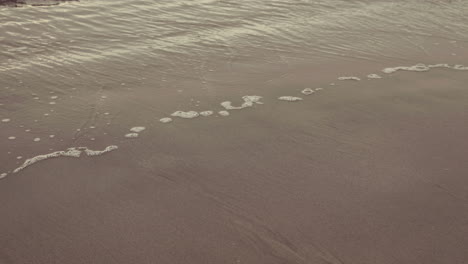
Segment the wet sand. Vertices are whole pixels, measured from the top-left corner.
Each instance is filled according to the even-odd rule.
[[[271,100],[254,108],[231,113],[229,118],[186,120],[163,125],[163,129],[149,126],[137,140],[121,140],[119,150],[97,158],[67,159],[54,159],[39,163],[17,175],[3,179],[0,185],[0,258],[3,263],[313,263],[409,263],[465,263],[468,259],[468,177],[467,157],[468,153],[468,94],[466,73],[437,69],[428,73],[400,72],[385,79],[339,82],[296,103]],[[279,81],[292,86],[308,80],[307,68],[291,73]],[[273,89],[268,96],[274,98],[285,91]]]
[[[200,0],[156,1],[107,1],[81,0],[50,6],[0,6],[0,219],[0,264],[165,263],[366,264],[468,264],[468,123],[468,71],[442,67],[423,71],[381,71],[388,67],[446,63],[468,65],[468,1],[326,1],[253,0],[248,2]]]

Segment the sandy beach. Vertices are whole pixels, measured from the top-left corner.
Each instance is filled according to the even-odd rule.
[[[224,53],[198,50],[185,54],[164,50],[158,63],[143,59],[150,54],[125,55],[100,61],[97,55],[85,62],[82,56],[62,57],[64,68],[46,67],[50,61],[39,62],[40,55],[30,58],[30,66],[19,50],[12,61],[0,60],[0,133],[0,173],[6,173],[0,181],[0,264],[175,263],[362,264],[443,264],[468,263],[468,122],[468,71],[458,69],[453,65],[468,65],[468,34],[459,30],[438,32],[431,36],[422,34],[433,25],[428,22],[411,38],[395,32],[376,39],[365,55],[357,43],[349,43],[351,48],[330,55],[325,47],[297,49],[294,38],[280,50],[275,42],[245,49],[240,37],[229,42],[236,51],[227,60]],[[72,147],[81,147],[79,157],[62,155],[37,161],[15,172],[27,159],[66,150]],[[447,64],[422,71],[402,69],[384,72],[387,67],[413,66],[419,63],[430,65]],[[468,5],[456,1],[440,7],[462,16]],[[92,10],[93,2],[85,1],[53,7],[67,9]],[[19,11],[4,8],[0,11],[36,16],[36,9],[26,7]],[[182,118],[170,115],[176,111],[195,111],[197,118]],[[331,46],[344,47],[345,35],[329,39]],[[0,19],[0,32],[8,36],[11,25]],[[261,96],[258,102],[242,100],[245,95]],[[359,14],[352,21],[369,21],[368,16]],[[229,109],[220,104],[226,100],[239,109]],[[299,97],[297,101],[278,100],[281,96]],[[92,41],[76,38],[83,48]],[[97,152],[114,145],[119,147],[104,153]],[[259,39],[271,32],[265,28]],[[310,95],[300,92],[310,87]],[[166,124],[160,118],[172,118]],[[298,28],[285,33],[301,32]],[[51,8],[39,12],[55,12]],[[203,116],[202,111],[214,111]],[[219,111],[228,111],[225,117]]]

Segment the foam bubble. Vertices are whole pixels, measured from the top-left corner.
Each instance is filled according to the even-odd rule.
[[[4,178],[9,174],[5,173],[1,173],[0,175],[0,179]]]
[[[299,101],[303,100],[303,99],[299,97],[289,96],[282,96],[278,98],[279,100],[293,102]]]
[[[402,70],[407,71],[411,71],[422,72],[429,71],[430,69],[427,65],[420,63],[417,64],[412,66],[401,66],[386,68],[381,71],[387,74]]]
[[[305,95],[309,95],[315,92],[312,88],[306,88],[302,90],[301,93]]]
[[[459,65],[449,66],[451,65],[444,63],[427,65],[420,63],[417,64],[412,66],[399,66],[390,68],[386,68],[382,70],[385,73],[393,73],[400,70],[409,71],[423,72],[428,71],[432,68],[445,68],[457,70],[468,70],[468,67],[463,65]]]
[[[453,69],[458,70],[468,70],[468,66],[460,65],[455,65],[454,64]]]
[[[147,128],[143,127],[133,127],[129,130],[132,132],[139,133],[145,130]]]
[[[252,95],[245,95],[247,96],[243,96],[242,99],[246,102],[250,102],[258,104],[263,104],[263,103],[259,101],[263,98],[262,96]]]
[[[227,111],[223,110],[221,111],[220,111],[217,113],[221,116],[228,116],[231,114]]]
[[[76,157],[76,158],[80,157],[81,153],[82,152],[74,148],[71,148],[65,151],[57,151],[52,153],[40,155],[34,157],[26,160],[20,167],[16,168],[13,172],[16,173],[26,168],[27,167],[32,165],[40,161],[52,158],[60,157],[64,156],[65,157]]]
[[[190,111],[186,112],[182,111],[177,111],[173,113],[172,112],[171,116],[183,118],[189,119],[198,117],[199,115],[199,113],[195,111]]]
[[[49,135],[49,138],[54,138],[56,136],[54,135]]]
[[[316,88],[315,91],[319,91],[324,89],[323,88]]]
[[[206,117],[213,115],[214,112],[212,111],[203,111],[199,113],[201,114],[199,115]]]
[[[48,103],[51,105],[55,105],[57,103],[53,101]]]
[[[371,74],[367,75],[367,78],[372,79],[381,79],[382,77],[380,75],[376,74]]]
[[[17,138],[13,136],[11,136],[7,138],[10,140],[13,140]]]
[[[349,80],[360,81],[361,79],[357,77],[351,76],[341,76],[343,77],[338,77],[338,80],[342,81],[347,80]]]
[[[1,121],[5,123],[8,122],[9,122],[12,120],[8,118],[4,118],[6,119],[2,119]]]
[[[114,150],[118,149],[118,146],[114,145],[112,145],[107,147],[103,150],[99,151],[88,149],[89,148],[84,148],[84,150],[87,156],[98,156]]]
[[[34,142],[38,142],[42,139],[38,138],[34,138],[33,140]]]
[[[163,123],[167,123],[172,122],[172,118],[166,117],[162,118],[159,120],[159,121]]]
[[[17,158],[18,160],[24,158],[22,156],[18,156]]]
[[[242,98],[244,101],[241,106],[233,106],[231,101],[226,101],[221,103],[221,107],[222,106],[227,110],[238,110],[243,109],[248,107],[252,107],[255,104],[263,104],[263,103],[259,101],[263,98],[261,96],[253,95],[245,95],[247,96],[243,96]]]
[[[52,96],[49,98],[53,99],[53,100],[58,98],[58,96]]]
[[[434,64],[430,65],[426,65],[430,68],[451,68],[450,65],[446,64]]]
[[[107,147],[103,151],[98,151],[92,150],[86,147],[79,147],[69,148],[64,151],[58,151],[46,154],[36,156],[32,158],[28,159],[19,167],[14,170],[13,173],[16,173],[40,161],[52,158],[63,157],[70,157],[79,158],[83,152],[88,156],[97,156],[114,150],[119,147],[112,145]]]
[[[129,133],[124,136],[127,138],[136,138],[140,135],[137,133]]]
[[[245,108],[244,106],[232,106],[232,102],[230,101],[225,101],[219,104],[225,108],[225,109],[230,110],[237,110]]]

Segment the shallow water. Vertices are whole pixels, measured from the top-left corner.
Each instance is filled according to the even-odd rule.
[[[329,139],[340,152],[349,145],[365,152],[368,145],[384,144],[362,134],[359,141],[352,141],[358,123],[371,130],[375,129],[366,123],[367,119],[390,120],[398,114],[384,114],[393,105],[387,102],[377,106],[371,99],[389,98],[396,101],[408,116],[423,112],[421,104],[433,101],[440,104],[443,110],[458,108],[446,102],[454,95],[444,93],[446,88],[463,98],[460,85],[465,82],[468,71],[452,65],[468,65],[468,1],[336,1],[301,0],[245,1],[222,0],[108,1],[82,0],[50,6],[0,6],[0,185],[22,186],[21,182],[34,175],[38,190],[59,179],[58,185],[79,197],[82,191],[101,202],[123,191],[142,215],[150,212],[137,206],[152,199],[170,200],[171,195],[154,197],[158,192],[149,189],[159,177],[169,182],[169,189],[189,193],[187,199],[202,199],[203,214],[219,217],[207,203],[214,202],[239,223],[244,236],[240,248],[253,248],[255,257],[272,249],[271,259],[283,263],[305,263],[314,258],[305,254],[306,246],[294,240],[295,232],[288,229],[281,235],[281,222],[270,223],[267,201],[285,202],[268,196],[269,192],[283,195],[293,201],[300,194],[320,200],[320,190],[311,195],[301,185],[302,175],[295,177],[297,186],[281,177],[296,170],[322,168],[322,176],[335,167],[312,163],[322,158],[326,161],[335,158],[325,147]],[[197,223],[190,223],[186,231],[179,209],[197,215],[188,204],[176,204],[175,209],[159,208],[181,223],[168,225],[179,238],[185,238],[184,232],[197,232]],[[65,159],[67,149],[104,150],[111,145],[113,151],[94,157],[75,159]],[[316,209],[335,218],[333,198],[323,194],[330,206]],[[0,258],[22,259],[19,254],[0,252]],[[146,242],[132,229],[136,245],[145,246]],[[48,157],[23,168],[25,161],[35,157]],[[122,238],[113,237],[107,242],[115,249]],[[51,197],[69,197],[53,187]],[[338,250],[344,255],[354,250],[347,244]],[[355,263],[373,259],[361,252]],[[65,262],[74,252],[65,252],[57,258]],[[450,67],[420,67],[418,63],[429,65],[446,64]],[[420,88],[435,83],[443,90]],[[374,113],[369,104],[384,112],[381,117]],[[290,211],[286,205],[284,210],[300,219],[305,216]],[[219,236],[232,232],[218,226]],[[341,263],[322,251],[330,263]],[[345,175],[345,169],[359,165],[345,164],[340,175]],[[343,104],[353,100],[358,103],[349,108]],[[168,257],[163,263],[182,263]],[[356,114],[351,121],[343,117],[349,113]],[[216,263],[227,263],[224,253]],[[119,214],[123,230],[129,227]],[[255,94],[261,101],[245,100]],[[244,201],[237,194],[247,195],[251,201]],[[353,154],[356,164],[366,163]],[[7,248],[24,248],[15,242]],[[79,208],[81,200],[77,198],[72,205]],[[339,124],[331,122],[333,117],[344,122]],[[257,217],[254,212],[260,208],[263,215]],[[340,132],[326,130],[340,127]],[[157,228],[145,222],[144,227]],[[72,234],[80,231],[65,229]],[[131,193],[135,189],[142,197]],[[164,207],[164,202],[152,203]],[[161,187],[161,193],[170,192]]]
[[[76,129],[85,129],[89,125],[97,125],[101,128],[116,123],[127,127],[129,119],[136,118],[145,123],[155,123],[154,119],[146,119],[148,109],[157,117],[162,118],[177,110],[211,108],[219,102],[250,93],[268,93],[268,88],[255,88],[260,83],[271,82],[273,87],[281,76],[285,77],[299,67],[315,68],[336,63],[349,66],[348,72],[356,71],[351,66],[366,63],[385,66],[424,62],[462,63],[466,56],[465,46],[468,39],[468,3],[464,1],[293,1],[131,1],[84,1],[50,6],[0,7],[0,41],[1,117],[13,120],[2,125],[9,135],[2,133],[4,149],[11,151],[15,148],[7,142],[8,135],[26,139],[22,127],[37,130],[39,134],[61,130],[63,140],[86,136],[84,132],[76,133]],[[337,74],[344,73],[338,64]],[[292,88],[284,87],[284,93]]]

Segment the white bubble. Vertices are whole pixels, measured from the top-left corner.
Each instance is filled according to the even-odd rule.
[[[4,118],[6,119],[2,119],[1,121],[5,123],[8,122],[9,122],[12,120],[8,118]]]
[[[293,102],[299,101],[303,100],[303,99],[299,97],[289,96],[282,96],[278,98],[279,100]]]
[[[38,142],[42,139],[38,138],[34,138],[33,140],[34,142]]]
[[[138,133],[143,131],[147,128],[143,127],[133,127],[129,130],[132,132]]]
[[[53,100],[58,98],[58,96],[52,96],[49,98],[53,99]]]
[[[34,157],[26,160],[20,167],[16,168],[13,172],[16,173],[40,161],[52,158],[63,157],[70,157],[79,158],[84,151],[87,156],[96,156],[118,149],[118,146],[112,145],[105,148],[104,150],[100,151],[91,150],[86,147],[80,147],[70,148],[65,151],[57,151],[52,153],[40,155]]]
[[[382,77],[380,75],[376,74],[371,74],[367,75],[367,78],[372,79],[381,79]]]
[[[167,123],[172,122],[172,118],[166,117],[162,118],[159,120],[159,121],[163,123]]]
[[[212,111],[203,111],[199,113],[201,114],[199,115],[206,117],[213,115],[214,112]]]
[[[338,80],[342,81],[347,80],[360,81],[361,79],[357,77],[353,76],[341,76],[343,77],[338,77]]]
[[[217,113],[221,116],[228,116],[231,114],[227,111],[223,110],[221,111],[220,111]]]
[[[247,96],[243,96],[242,98],[244,101],[241,106],[233,106],[231,101],[226,101],[221,103],[221,107],[222,106],[227,110],[238,110],[243,109],[247,107],[251,107],[255,104],[263,104],[263,103],[259,101],[263,98],[261,96],[253,95],[245,95]]]
[[[137,133],[129,133],[124,136],[127,138],[136,138],[140,135]]]
[[[1,173],[0,175],[0,179],[4,178],[9,174],[5,173]]]
[[[17,138],[13,136],[11,136],[7,138],[10,140],[13,140]]]
[[[51,105],[55,105],[57,103],[53,101],[48,103]]]
[[[172,112],[171,116],[183,118],[189,119],[198,117],[199,115],[199,113],[195,111],[190,111],[186,112],[182,111],[177,111],[173,113]]]
[[[315,92],[312,88],[306,88],[302,90],[301,93],[305,95],[309,95]]]

